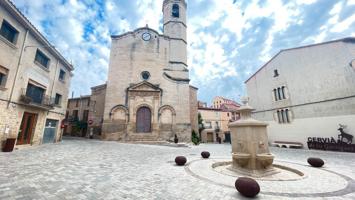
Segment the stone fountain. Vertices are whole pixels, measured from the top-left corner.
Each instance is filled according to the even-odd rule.
[[[274,154],[273,156],[269,151],[267,129],[268,124],[267,123],[256,120],[251,117],[251,113],[254,109],[250,106],[248,104],[249,99],[245,96],[242,100],[243,105],[238,109],[241,119],[229,124],[229,127],[231,131],[232,155],[232,165],[228,169],[248,176],[257,177],[261,177],[268,176],[281,172],[273,167]]]

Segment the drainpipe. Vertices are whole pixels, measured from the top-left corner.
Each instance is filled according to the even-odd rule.
[[[56,70],[55,72],[55,76],[54,76],[52,85],[50,94],[50,98],[52,98],[53,93],[54,85],[56,81],[57,74],[58,70],[59,60],[58,58],[57,61],[55,70]]]
[[[25,49],[25,45],[28,35],[29,31],[27,28],[24,40],[22,46],[18,62],[15,75],[13,84],[12,85],[9,99],[7,105],[7,110],[9,107],[10,103],[11,103],[14,90],[14,89],[16,82],[17,78],[21,63],[23,55],[24,49]]]

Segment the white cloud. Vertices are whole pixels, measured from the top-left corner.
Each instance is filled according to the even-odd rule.
[[[331,39],[329,35],[333,37],[354,35],[354,15],[341,20],[348,6],[355,6],[355,0],[342,0],[332,1],[333,5],[328,18],[310,19],[305,16],[316,18],[319,16],[304,12],[314,12],[303,8],[314,6],[322,7],[324,1],[318,0],[305,0],[289,1],[285,5],[283,0],[250,0],[238,1],[234,5],[232,0],[188,0],[188,9],[192,9],[198,2],[202,5],[203,9],[195,6],[196,10],[188,10],[192,14],[188,19],[188,63],[190,67],[192,83],[198,87],[210,87],[214,85],[219,85],[220,95],[236,93],[223,89],[231,87],[225,85],[225,80],[236,79],[234,87],[243,92],[243,81],[251,75],[262,63],[267,61],[276,52],[280,50],[274,47],[277,42],[281,40],[292,46],[299,46],[304,43],[313,43]],[[90,87],[105,82],[109,59],[111,34],[120,34],[144,26],[148,23],[151,28],[159,30],[162,14],[161,9],[163,0],[151,0],[129,1],[106,0],[103,7],[92,1],[70,0],[61,6],[62,0],[38,0],[34,1],[20,0],[14,0],[15,4],[21,9],[30,20],[63,54],[69,61],[73,60],[76,68],[72,83],[72,89],[76,91],[76,95],[88,93]],[[319,26],[314,25],[313,30],[302,36],[307,39],[299,41],[294,39],[300,36],[283,34],[292,26],[295,32],[303,33],[302,29],[310,29],[304,26],[310,20],[319,22]],[[206,91],[206,94],[199,94],[205,97],[214,95],[215,92]],[[259,21],[272,22],[271,27],[267,27]],[[253,34],[255,38],[251,38],[246,32]],[[248,58],[242,57],[249,54],[254,54]],[[48,26],[44,26],[44,22],[50,22]],[[266,37],[265,41],[256,37]],[[100,11],[102,16],[98,17]]]
[[[344,20],[335,24],[330,30],[331,32],[335,32],[339,33],[344,31],[350,27],[354,22],[355,24],[355,14],[353,14],[353,15],[348,18],[347,18]]]
[[[355,5],[355,0],[347,0],[347,6]]]
[[[138,23],[138,26],[141,27],[145,26],[147,23],[151,29],[152,28],[156,30],[159,30],[160,23],[159,18],[160,20],[163,16],[162,12],[157,12],[157,11],[162,9],[162,5],[163,1],[161,0],[144,0],[137,2],[138,6],[138,12],[142,14],[141,15],[142,17]]]

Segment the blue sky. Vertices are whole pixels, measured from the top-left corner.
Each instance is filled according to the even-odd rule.
[[[352,36],[355,37],[355,0],[187,0],[188,6],[188,63],[190,71],[191,84],[199,88],[198,98],[210,104],[213,97],[219,95],[239,101],[240,96],[245,95],[244,81],[281,49],[289,48]],[[105,83],[107,75],[110,50],[110,36],[124,33],[149,24],[149,26],[161,32],[162,13],[161,9],[163,0],[37,0],[33,1],[25,0],[13,0],[14,3],[28,18],[68,60],[72,62],[76,69],[72,80],[71,89],[76,96],[89,94],[92,86]]]

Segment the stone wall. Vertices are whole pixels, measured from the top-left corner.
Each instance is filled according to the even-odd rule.
[[[3,146],[3,144],[7,138],[17,138],[18,131],[20,126],[22,113],[17,110],[14,104],[10,104],[9,108],[7,108],[7,102],[5,101],[0,100],[0,111],[1,109],[0,116],[0,140],[1,150]],[[6,127],[7,127],[9,131],[7,135],[5,132]]]
[[[191,126],[192,130],[194,130],[197,135],[199,131],[198,122],[198,110],[197,93],[198,89],[194,87],[190,86],[190,112]]]
[[[55,113],[37,109],[35,108],[31,108],[27,106],[11,103],[7,109],[7,102],[3,101],[0,101],[0,110],[3,110],[0,113],[0,138],[2,145],[7,138],[17,138],[21,123],[24,112],[30,113],[37,114],[37,117],[34,129],[35,130],[32,136],[30,144],[33,145],[37,145],[42,144],[43,137],[46,119],[50,119],[57,120],[58,122],[56,134],[55,142],[58,142],[61,136],[60,122],[64,119],[64,114]],[[7,126],[9,129],[9,133],[5,135],[5,129]]]

